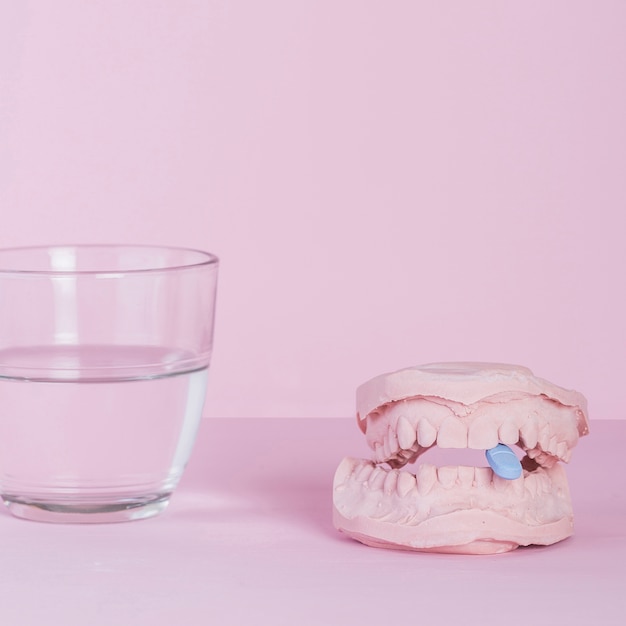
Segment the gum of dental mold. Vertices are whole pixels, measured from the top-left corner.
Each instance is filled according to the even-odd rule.
[[[519,460],[511,448],[504,444],[500,443],[496,446],[486,451],[485,454],[488,462],[494,473],[503,478],[509,480],[513,480],[519,478],[522,473],[522,466]]]
[[[419,397],[440,398],[467,408],[482,401],[491,401],[497,398],[499,405],[520,397],[545,399],[577,410],[577,428],[579,436],[587,435],[589,429],[586,398],[578,392],[560,387],[536,376],[528,368],[509,364],[466,362],[462,363],[436,363],[399,370],[380,375],[359,386],[356,394],[357,422],[362,432],[366,432],[366,421],[368,416],[376,414],[385,406],[403,400]]]

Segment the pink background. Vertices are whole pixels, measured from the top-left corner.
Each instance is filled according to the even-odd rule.
[[[554,382],[585,392],[594,418],[624,418],[626,399],[624,270],[626,215],[626,3],[619,1],[444,2],[315,0],[222,1],[0,0],[0,246],[59,242],[120,242],[165,243],[210,249],[222,257],[215,353],[207,416],[347,416],[353,414],[355,386],[380,372],[434,360],[496,360],[523,363]]]

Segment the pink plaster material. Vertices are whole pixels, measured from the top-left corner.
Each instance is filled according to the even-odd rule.
[[[568,462],[580,436],[588,434],[589,426],[586,400],[580,393],[565,389],[537,377],[527,367],[485,363],[437,363],[406,369],[376,377],[357,389],[357,420],[373,453],[374,461],[345,458],[334,476],[334,524],[340,531],[368,545],[399,549],[467,554],[489,554],[509,551],[521,545],[550,545],[573,534],[573,512],[565,470],[559,461]],[[433,447],[486,450],[502,443],[522,450],[522,477],[509,481],[494,474],[485,461],[485,467],[420,464],[414,473],[401,469]]]

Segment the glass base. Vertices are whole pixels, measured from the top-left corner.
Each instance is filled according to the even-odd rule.
[[[20,518],[35,521],[57,523],[107,523],[131,521],[149,518],[157,515],[165,509],[169,503],[170,493],[132,499],[125,499],[119,502],[99,503],[75,503],[67,504],[55,502],[43,502],[15,496],[2,495],[2,499],[13,516]]]

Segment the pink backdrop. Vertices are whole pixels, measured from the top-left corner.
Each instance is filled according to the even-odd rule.
[[[177,0],[172,2],[91,0],[0,0],[0,245],[109,241],[174,244],[211,249],[222,258],[216,342],[207,416],[351,416],[355,385],[383,371],[435,360],[496,360],[522,363],[555,382],[585,392],[594,418],[623,418],[626,401],[625,333],[626,127],[626,4],[620,1],[438,2],[342,0]]]

